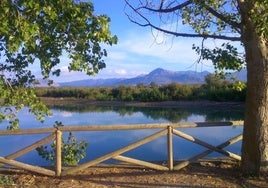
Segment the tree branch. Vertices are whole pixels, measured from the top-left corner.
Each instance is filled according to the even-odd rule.
[[[210,12],[210,13],[224,22],[230,25],[239,33],[241,33],[241,28],[240,24],[229,19],[223,15],[219,13],[209,6],[205,4],[202,4],[202,7],[203,5],[205,9]]]
[[[225,40],[236,41],[241,41],[241,37],[234,37],[222,35],[216,35],[200,34],[194,34],[186,33],[182,33],[166,30],[162,28],[156,26],[149,23],[150,24],[147,24],[143,25],[143,26],[149,26],[155,29],[165,33],[173,35],[177,37],[184,37],[199,38],[203,38],[208,39],[206,38],[217,39]],[[140,25],[141,27],[142,25]]]
[[[185,2],[173,7],[169,8],[167,8],[163,9],[162,3],[164,2],[162,1],[160,8],[159,6],[159,9],[156,9],[150,8],[146,6],[143,6],[139,8],[144,9],[154,12],[163,13],[169,13],[174,11],[179,10],[191,4],[192,2],[192,0],[189,0]]]
[[[133,19],[128,15],[127,16],[130,21],[140,26],[145,27],[150,27],[162,32],[173,35],[177,37],[184,37],[199,38],[203,38],[208,39],[206,38],[217,39],[225,40],[236,41],[241,41],[241,37],[234,37],[221,35],[217,35],[199,34],[181,33],[173,31],[171,31],[158,27],[154,25],[144,16],[136,9],[126,0],[127,5],[139,16],[147,23],[142,24],[138,22]]]

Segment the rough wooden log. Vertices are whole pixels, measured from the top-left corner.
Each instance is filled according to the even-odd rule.
[[[169,168],[164,166],[148,162],[132,158],[123,156],[122,155],[118,155],[118,156],[113,157],[113,159],[119,160],[124,162],[131,163],[142,166],[157,170],[169,170]]]
[[[173,134],[173,132],[172,134],[173,128],[170,126],[168,126],[168,131],[167,142],[168,146],[167,144],[168,152],[168,166],[169,170],[173,170],[173,137],[172,139]]]
[[[22,135],[37,134],[53,133],[57,130],[54,128],[43,128],[39,129],[26,129],[22,130],[24,129],[14,130],[8,130],[0,131],[0,136],[7,135],[13,136],[16,135]]]
[[[55,176],[55,172],[52,171],[47,169],[36,166],[31,165],[20,162],[13,160],[6,159],[2,157],[0,157],[0,162],[3,163],[8,164],[12,166],[20,168],[26,170],[34,172],[45,175],[50,176]]]
[[[56,176],[60,176],[61,175],[62,167],[62,132],[59,130],[57,130],[56,133]]]
[[[128,130],[147,129],[162,129],[167,127],[170,126],[174,128],[181,128],[200,127],[206,127],[225,126],[236,126],[243,125],[243,121],[231,121],[229,122],[194,122],[174,123],[169,123],[141,124],[135,124],[131,125],[127,124],[117,125],[107,125],[87,126],[65,126],[59,127],[59,130],[64,131],[105,131]]]
[[[244,122],[242,121],[230,121],[228,122],[195,122],[173,123],[169,123],[141,124],[135,124],[131,125],[127,124],[117,125],[95,125],[97,126],[92,125],[88,126],[89,125],[73,126],[66,126],[58,127],[59,130],[64,131],[95,131],[122,130],[126,130],[147,129],[160,129],[165,128],[168,126],[170,126],[174,128],[180,128],[201,127],[205,127],[226,126],[242,126]],[[56,131],[58,129],[54,128],[44,128],[40,129],[32,129],[9,130],[0,131],[0,136],[3,135],[18,135],[35,134],[52,133]]]

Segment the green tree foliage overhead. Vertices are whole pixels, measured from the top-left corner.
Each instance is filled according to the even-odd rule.
[[[33,89],[31,87],[35,80],[35,76],[31,71],[29,67],[33,64],[40,64],[41,71],[44,78],[48,78],[52,75],[60,76],[60,69],[56,69],[57,65],[61,63],[60,58],[63,54],[67,54],[71,61],[68,67],[70,71],[82,71],[89,75],[94,74],[106,67],[102,57],[108,56],[106,50],[102,48],[101,43],[111,45],[117,42],[116,36],[112,36],[109,29],[110,18],[104,15],[95,15],[93,4],[89,1],[59,0],[51,0],[47,1],[35,0],[4,0],[0,2],[0,63],[0,98],[4,100],[2,106],[8,107],[8,109],[2,109],[0,118],[12,120],[13,124],[11,127],[17,127],[19,121],[15,119],[16,112],[25,106],[29,106],[31,111],[36,115],[38,119],[43,120],[44,116],[49,113],[48,109],[38,100]]]

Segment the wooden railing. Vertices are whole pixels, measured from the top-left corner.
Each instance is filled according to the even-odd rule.
[[[236,126],[243,125],[243,121],[234,121],[232,122],[212,122],[190,123],[174,123],[152,124],[117,125],[109,126],[64,126],[56,128],[33,129],[10,131],[0,131],[0,136],[16,135],[49,134],[46,138],[42,139],[7,156],[0,156],[0,165],[8,164],[15,167],[34,172],[50,176],[62,176],[74,173],[101,163],[109,159],[113,159],[146,167],[158,170],[178,170],[199,159],[204,157],[214,151],[236,160],[241,160],[241,156],[222,149],[243,139],[241,133],[235,137],[228,140],[221,144],[214,146],[206,142],[196,138],[179,130],[179,128],[202,127],[229,126]],[[71,131],[71,132],[78,131],[108,131],[131,130],[139,130],[142,129],[159,129],[159,131],[117,150],[92,160],[77,166],[71,167],[62,171],[61,150],[61,143],[62,132]],[[122,154],[133,149],[166,135],[167,139],[167,150],[168,156],[166,165],[161,165],[154,163],[124,156]],[[56,140],[56,164],[54,170],[27,164],[17,161],[15,159],[53,140]],[[173,159],[173,135],[178,136],[189,141],[207,148],[207,150],[175,165]],[[0,146],[0,150],[5,150],[4,145]]]

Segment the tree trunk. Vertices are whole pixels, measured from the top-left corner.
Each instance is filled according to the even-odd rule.
[[[246,107],[244,129],[243,133],[242,154],[242,170],[245,175],[258,175],[268,172],[268,45],[267,40],[263,37],[259,36],[253,23],[252,23],[249,18],[246,22],[243,39],[243,42],[245,46],[247,67],[247,88]]]

